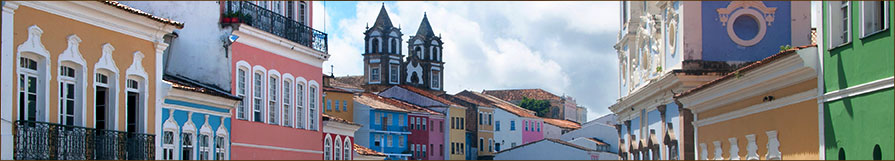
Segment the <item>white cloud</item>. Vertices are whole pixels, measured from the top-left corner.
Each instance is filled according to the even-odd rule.
[[[579,104],[589,108],[588,118],[592,119],[608,113],[607,107],[613,103],[617,97],[617,86],[615,52],[611,47],[615,42],[615,36],[618,29],[618,2],[420,2],[395,2],[386,6],[392,21],[396,26],[401,26],[405,41],[416,32],[425,11],[435,33],[443,35],[445,68],[445,88],[450,94],[465,90],[479,91],[487,89],[528,88],[542,88],[557,94],[562,94],[574,96]],[[363,74],[362,57],[364,31],[367,24],[372,24],[382,4],[378,2],[357,2],[356,16],[338,20],[336,27],[330,26],[330,53],[332,57],[323,65],[336,64],[335,71],[338,76]],[[324,68],[327,74],[329,68]]]

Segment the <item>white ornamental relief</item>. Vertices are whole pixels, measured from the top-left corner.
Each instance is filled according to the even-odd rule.
[[[416,63],[410,62],[408,62],[406,68],[407,69],[406,74],[407,72],[406,82],[411,83],[422,84],[422,67],[419,65],[412,65]],[[417,78],[417,82],[413,82],[412,79],[413,73],[416,73]]]
[[[780,144],[777,137],[777,131],[773,130],[771,131],[767,131],[766,133],[768,136],[768,142],[766,148],[767,148],[767,152],[765,155],[765,159],[768,160],[781,160],[782,158],[781,153],[779,149]]]
[[[728,139],[730,143],[729,154],[729,159],[732,160],[740,160],[739,151],[737,142],[737,138],[733,137]]]
[[[746,137],[748,142],[747,147],[747,151],[746,160],[759,160],[760,157],[759,156],[757,153],[757,149],[758,149],[756,142],[755,136],[754,134],[753,134],[746,135]]]

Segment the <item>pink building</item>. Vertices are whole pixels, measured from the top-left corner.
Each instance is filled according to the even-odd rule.
[[[326,52],[326,34],[310,28],[311,1],[227,1],[222,3],[221,27],[233,29],[233,34],[229,36],[225,46],[229,48],[232,66],[231,73],[233,74],[231,83],[234,94],[244,98],[233,112],[231,147],[231,158],[235,160],[266,160],[270,159],[287,160],[299,159],[310,160],[323,160],[325,135],[321,129],[321,103],[322,64],[329,56]]]
[[[542,131],[540,130],[543,130],[543,121],[541,118],[537,118],[519,117],[522,121],[522,127],[523,125],[522,132],[522,144],[526,144],[532,142],[538,141],[544,139],[544,136]]]

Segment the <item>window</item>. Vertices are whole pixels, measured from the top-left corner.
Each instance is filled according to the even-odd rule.
[[[162,145],[163,151],[163,160],[173,160],[174,146],[174,136],[173,131],[164,131],[163,134],[163,147]]]
[[[326,108],[325,107],[326,111],[332,111],[332,100],[326,100],[326,106],[325,104]]]
[[[347,135],[344,141],[343,151],[343,155],[342,159],[345,160],[351,160],[351,155],[353,154],[351,151],[351,147],[352,149],[353,145]]]
[[[398,138],[398,147],[404,147],[405,145],[404,135],[399,135]]]
[[[492,114],[490,113],[486,116],[488,116],[488,125],[492,125]]]
[[[479,140],[478,148],[479,146],[479,151],[484,151],[484,140],[485,139],[481,138]]]
[[[409,120],[410,121],[409,124],[411,130],[418,129],[414,127],[417,123],[416,122],[414,118],[415,117],[410,117]]]
[[[379,82],[380,80],[380,69],[378,65],[379,64],[371,64],[371,66],[370,82]]]
[[[333,152],[334,160],[342,160],[341,156],[341,152],[342,144],[341,140],[339,136],[336,136],[336,138],[334,144],[334,148]]]
[[[199,137],[199,155],[198,160],[209,160],[210,158],[209,154],[210,150],[209,140],[209,136],[205,134],[200,134]]]
[[[382,139],[382,135],[376,134],[374,134],[375,137],[374,142],[374,146],[378,146],[377,147],[381,145]]]
[[[286,1],[285,12],[285,16],[286,14],[287,19],[291,20],[295,20],[294,14],[295,15],[294,1]]]
[[[75,125],[76,119],[76,109],[81,109],[76,106],[76,95],[81,95],[76,92],[76,85],[77,83],[75,70],[71,67],[65,66],[61,66],[59,71],[60,75],[59,80],[60,83],[59,88],[59,95],[60,93],[59,102],[59,107],[60,115],[59,123],[65,125]]]
[[[340,109],[339,107],[341,106],[341,102],[339,100],[335,100],[335,104],[334,102],[335,106],[334,107],[335,111],[341,111],[338,109]]]
[[[398,126],[403,126],[405,125],[404,121],[404,117],[403,117],[400,115],[398,115]]]
[[[537,124],[537,131],[540,132],[541,130],[541,124],[539,121]]]
[[[437,151],[435,148],[434,144],[430,144],[429,147],[434,148],[432,149]],[[433,157],[435,153],[431,153],[432,155]]]
[[[142,104],[140,100],[142,100],[140,89],[140,84],[138,81],[131,79],[127,79],[127,90],[126,88],[127,94],[127,111],[126,115],[127,121],[127,132],[139,132],[138,128],[140,128],[140,124],[144,119],[141,118],[143,112],[141,111],[142,107],[141,104]]]
[[[352,103],[350,102],[346,100],[346,101],[343,102],[342,107],[342,111],[347,111],[347,107],[349,103]]]
[[[225,143],[226,145],[225,137],[223,136],[218,136],[216,137],[215,138],[215,159],[218,160],[225,160],[226,158],[226,148]]]
[[[524,131],[529,131],[529,122],[527,120],[523,120],[523,123]]]
[[[18,91],[19,93],[18,97],[19,101],[19,115],[18,119],[23,120],[37,121],[39,116],[43,115],[44,109],[38,109],[38,98],[43,96],[39,91],[45,87],[37,85],[45,80],[38,79],[38,64],[35,60],[23,57],[21,57],[19,61],[20,65],[18,69],[19,73]]]
[[[300,1],[299,8],[299,13],[298,22],[301,24],[306,24],[306,2],[304,1]]]
[[[328,136],[326,136],[324,146],[324,160],[332,160],[332,139]]]
[[[836,47],[851,42],[850,26],[851,27],[850,11],[851,11],[850,1],[846,1],[836,2],[831,1],[828,2],[829,12],[829,28],[830,47],[831,49]]]
[[[397,54],[399,53],[399,49],[398,44],[399,46],[398,40],[394,38],[392,38],[391,46],[392,48],[392,53]]]
[[[296,86],[296,107],[296,116],[295,122],[296,120],[296,126],[298,126],[298,128],[303,129],[305,128],[304,123],[305,121],[303,120],[304,114],[304,97],[305,99],[304,90],[304,84],[300,83]]]
[[[451,154],[455,154],[456,148],[456,143],[451,143]]]
[[[443,128],[444,126],[443,125],[443,121],[439,121],[439,130],[440,132],[444,132]]]
[[[263,78],[261,73],[254,73],[253,98],[253,120],[257,122],[261,122],[263,121],[261,112],[263,107],[262,108],[263,96]]]
[[[317,87],[312,85],[309,89],[309,126],[311,130],[317,130],[317,118],[316,113],[317,115],[316,108],[317,106],[316,101],[318,98],[317,91]]]
[[[422,156],[427,156],[427,149],[426,145],[422,145]]]
[[[862,13],[863,36],[866,37],[879,32],[887,28],[889,23],[888,12],[888,2],[884,1],[862,1]]]
[[[483,124],[483,119],[482,118],[483,114],[480,112],[478,115],[478,124],[481,125]]]
[[[510,131],[515,131],[515,122],[516,121],[512,120],[509,122],[511,123],[510,127]]]
[[[395,84],[399,83],[399,65],[397,64],[389,64],[389,82],[393,84]]]
[[[465,129],[464,122],[465,122],[465,118],[460,118],[460,124],[458,126],[460,130]]]
[[[246,72],[244,69],[240,68],[237,72],[237,96],[243,97],[243,100],[238,104],[237,111],[237,119],[241,119],[245,120],[246,118],[246,103],[248,102],[248,98],[245,97],[246,91]]]
[[[422,118],[421,124],[422,122],[422,128],[420,129],[425,130],[427,130],[426,124],[427,126],[426,122],[427,124],[426,118]]]
[[[381,52],[379,39],[377,38],[371,38],[373,50],[372,53],[379,53]]]
[[[451,117],[451,129],[456,129],[456,122],[457,122],[455,117]]]
[[[190,133],[185,132],[183,133],[182,134],[182,145],[181,147],[182,151],[181,155],[181,160],[191,160],[192,155],[193,151],[192,134]]]
[[[283,87],[283,112],[282,110],[283,117],[282,115],[283,121],[283,126],[292,126],[292,120],[291,122],[292,116],[291,117],[292,111],[291,112],[292,95],[292,82],[289,80],[285,80],[284,78]]]
[[[492,138],[491,140],[489,137],[488,151],[490,152],[494,152],[493,149],[494,142]]]
[[[382,117],[382,114],[380,113],[376,113],[374,114],[375,118],[373,119],[374,121],[374,125],[381,125],[381,121],[380,121]]]
[[[443,144],[439,144],[439,148],[437,149],[441,149],[439,151],[440,156],[443,156],[444,152],[443,148],[444,150],[444,148]]]
[[[388,135],[386,140],[387,146],[388,147],[393,147],[393,141],[394,143],[393,136],[394,135]]]
[[[109,120],[114,120],[114,114],[115,113],[108,111],[114,109],[109,107],[111,100],[112,100],[110,96],[109,91],[115,91],[109,89],[110,85],[108,76],[104,73],[95,73],[95,95],[94,99],[95,111],[95,129],[107,129],[107,127],[114,127],[113,122]]]
[[[268,83],[269,87],[268,106],[268,123],[271,124],[277,124],[278,116],[277,112],[279,111],[278,108],[279,107],[277,102],[278,90],[278,86],[277,88],[278,83],[278,79],[275,77],[270,77]]]
[[[500,131],[500,121],[496,121],[495,124],[495,131]]]
[[[440,71],[436,70],[433,70],[431,73],[431,88],[435,89],[439,89],[440,87]]]

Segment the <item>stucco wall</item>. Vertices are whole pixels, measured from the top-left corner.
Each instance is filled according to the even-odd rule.
[[[494,113],[495,121],[495,129],[494,133],[495,139],[495,144],[500,143],[500,150],[505,150],[511,148],[513,144],[520,145],[522,144],[522,139],[521,121],[519,117],[504,110],[500,109],[495,109],[495,115]],[[515,130],[511,131],[510,129],[511,125],[510,124],[512,120],[515,120],[517,126]],[[496,146],[494,150],[498,150]]]
[[[526,146],[501,152],[496,154],[494,160],[591,160],[591,155],[586,151],[579,149],[545,140],[539,142],[526,145]]]
[[[83,100],[84,121],[80,126],[93,128],[95,119],[93,106],[95,98],[94,75],[95,65],[102,55],[102,45],[108,43],[116,49],[111,54],[119,73],[108,79],[116,79],[117,91],[116,111],[119,118],[116,123],[118,131],[125,131],[126,125],[126,98],[125,86],[127,75],[127,69],[132,65],[135,52],[140,52],[145,56],[142,60],[142,67],[147,74],[148,78],[143,78],[141,88],[145,88],[144,98],[145,103],[145,119],[154,120],[156,113],[155,105],[156,99],[156,81],[158,74],[156,68],[156,47],[153,42],[141,39],[118,32],[85,23],[25,6],[20,6],[15,12],[13,23],[14,29],[14,45],[17,47],[28,39],[28,28],[33,25],[40,27],[43,32],[41,40],[48,53],[50,59],[43,62],[36,60],[40,63],[49,63],[49,65],[41,64],[39,68],[46,67],[50,77],[41,79],[49,85],[46,93],[42,93],[43,97],[47,99],[47,110],[44,114],[47,122],[59,123],[59,109],[58,105],[59,91],[59,56],[68,46],[67,36],[76,35],[82,40],[79,44],[79,52],[87,64],[83,64],[84,72],[77,73],[84,78],[86,87],[83,92],[87,95],[75,94],[82,96]],[[155,121],[145,121],[145,133],[155,134]],[[12,104],[13,121],[18,118],[18,103],[6,102]],[[12,100],[18,100],[18,92],[13,89]],[[12,81],[12,87],[18,87],[18,81]],[[11,80],[19,80],[18,75],[14,74]],[[15,48],[12,53],[17,53],[19,49]]]
[[[324,91],[325,95],[324,99],[327,100],[323,102],[339,100],[339,105],[338,110],[334,109],[330,110],[324,110],[324,113],[331,116],[347,120],[353,122],[353,115],[354,105],[353,100],[354,94],[348,93],[338,92]],[[347,110],[343,109],[346,103],[347,105]],[[334,101],[332,106],[336,106]]]
[[[565,141],[569,141],[576,138],[583,137],[595,137],[605,142],[610,145],[610,152],[618,152],[618,141],[619,137],[615,127],[607,125],[601,124],[589,124],[591,125],[586,125],[576,130],[571,131],[561,136],[560,139]],[[627,132],[625,132],[623,128],[623,135]]]
[[[559,139],[562,134],[562,129],[554,125],[548,124],[545,123],[542,128],[541,131],[542,129],[543,137],[546,138],[550,138]]]
[[[224,47],[224,38],[230,35],[230,31],[221,28],[219,22],[221,12],[219,3],[214,1],[120,1],[125,4],[156,16],[173,19],[185,23],[184,28],[174,31],[179,35],[171,42],[168,53],[165,58],[166,73],[174,75],[181,75],[205,83],[210,84],[228,91],[231,89],[230,83],[231,79],[222,76],[232,75],[229,70],[230,69],[229,56]]]

